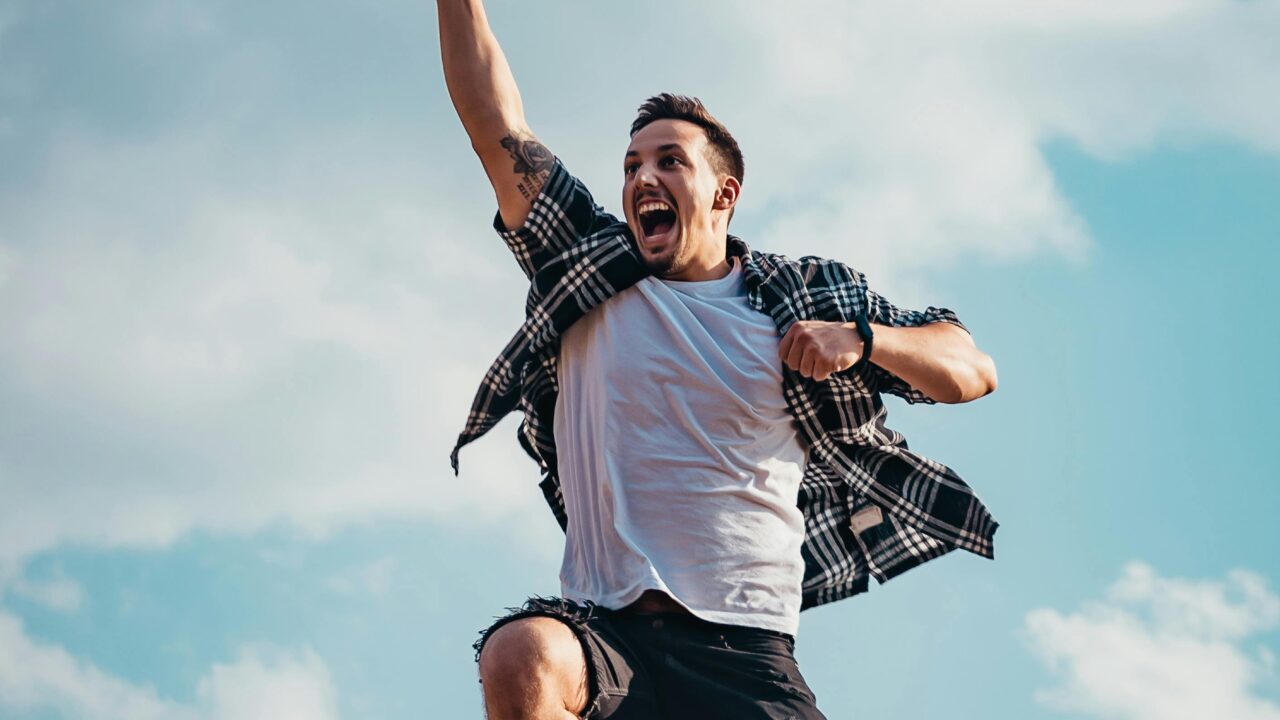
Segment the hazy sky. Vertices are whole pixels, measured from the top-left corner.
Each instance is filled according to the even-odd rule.
[[[524,278],[491,228],[494,198],[443,89],[433,2],[0,2],[0,718],[402,718],[482,716],[470,642],[494,617],[531,594],[556,594],[562,538],[508,422],[463,452],[459,478],[446,459],[483,372],[522,318]],[[898,305],[952,307],[1000,366],[1000,391],[974,405],[890,408],[890,421],[920,451],[961,471],[1001,522],[994,562],[955,553],[856,597],[802,614],[797,656],[828,717],[1162,720],[1280,720],[1279,474],[1272,465],[1280,403],[1277,266],[1280,251],[1280,1],[1173,0],[931,3],[489,2],[490,18],[520,82],[529,123],[610,211],[620,212],[621,162],[636,105],[662,90],[699,95],[739,138],[748,168],[733,231],[761,250],[835,257],[858,268]]]

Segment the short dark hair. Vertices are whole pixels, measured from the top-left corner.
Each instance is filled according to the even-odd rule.
[[[730,175],[742,183],[744,174],[744,161],[739,145],[724,125],[711,115],[698,98],[668,93],[663,93],[646,100],[639,108],[637,118],[633,121],[630,133],[632,137],[645,127],[655,121],[665,119],[676,119],[688,121],[701,127],[706,134],[710,151],[707,158],[716,172]]]

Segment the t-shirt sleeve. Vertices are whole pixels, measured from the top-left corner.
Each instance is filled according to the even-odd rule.
[[[571,247],[579,240],[618,222],[617,218],[596,204],[591,194],[582,182],[572,175],[557,157],[547,180],[539,192],[523,225],[508,231],[499,213],[495,215],[494,228],[505,242],[526,276],[532,278],[545,263]]]
[[[967,330],[955,313],[948,309],[931,306],[922,311],[899,308],[881,295],[867,288],[866,294],[868,321],[873,324],[895,327],[917,327],[939,322],[946,322]],[[871,373],[873,389],[883,393],[889,393],[901,397],[910,403],[921,403],[932,404],[936,402],[901,378],[873,363],[869,365]]]

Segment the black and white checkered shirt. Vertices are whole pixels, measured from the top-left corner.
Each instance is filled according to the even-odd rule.
[[[912,402],[934,402],[892,374],[870,363],[818,382],[783,366],[784,395],[810,452],[797,500],[805,518],[803,608],[813,607],[866,591],[870,575],[882,582],[957,547],[990,558],[997,522],[952,469],[910,451],[903,436],[885,426],[886,411],[880,393],[889,392]],[[498,216],[493,223],[531,282],[524,322],[485,375],[450,460],[456,473],[460,448],[484,434],[517,406],[524,412],[518,440],[543,471],[541,488],[562,529],[568,522],[560,489],[553,424],[556,401],[559,340],[568,328],[594,308],[648,275],[627,225],[597,206],[587,189],[557,160],[523,227],[507,232]],[[862,274],[838,262],[814,257],[792,258],[750,250],[739,238],[728,236],[728,253],[740,259],[750,306],[774,319],[781,337],[796,320],[852,321],[864,313],[871,323],[900,327],[945,322],[964,327],[950,310],[931,307],[921,312],[900,309],[869,289]]]

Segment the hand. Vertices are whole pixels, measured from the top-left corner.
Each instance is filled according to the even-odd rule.
[[[857,363],[862,355],[864,344],[853,323],[847,323],[801,320],[793,324],[780,343],[779,354],[784,364],[806,377],[821,381],[825,380],[834,373],[847,369]]]

